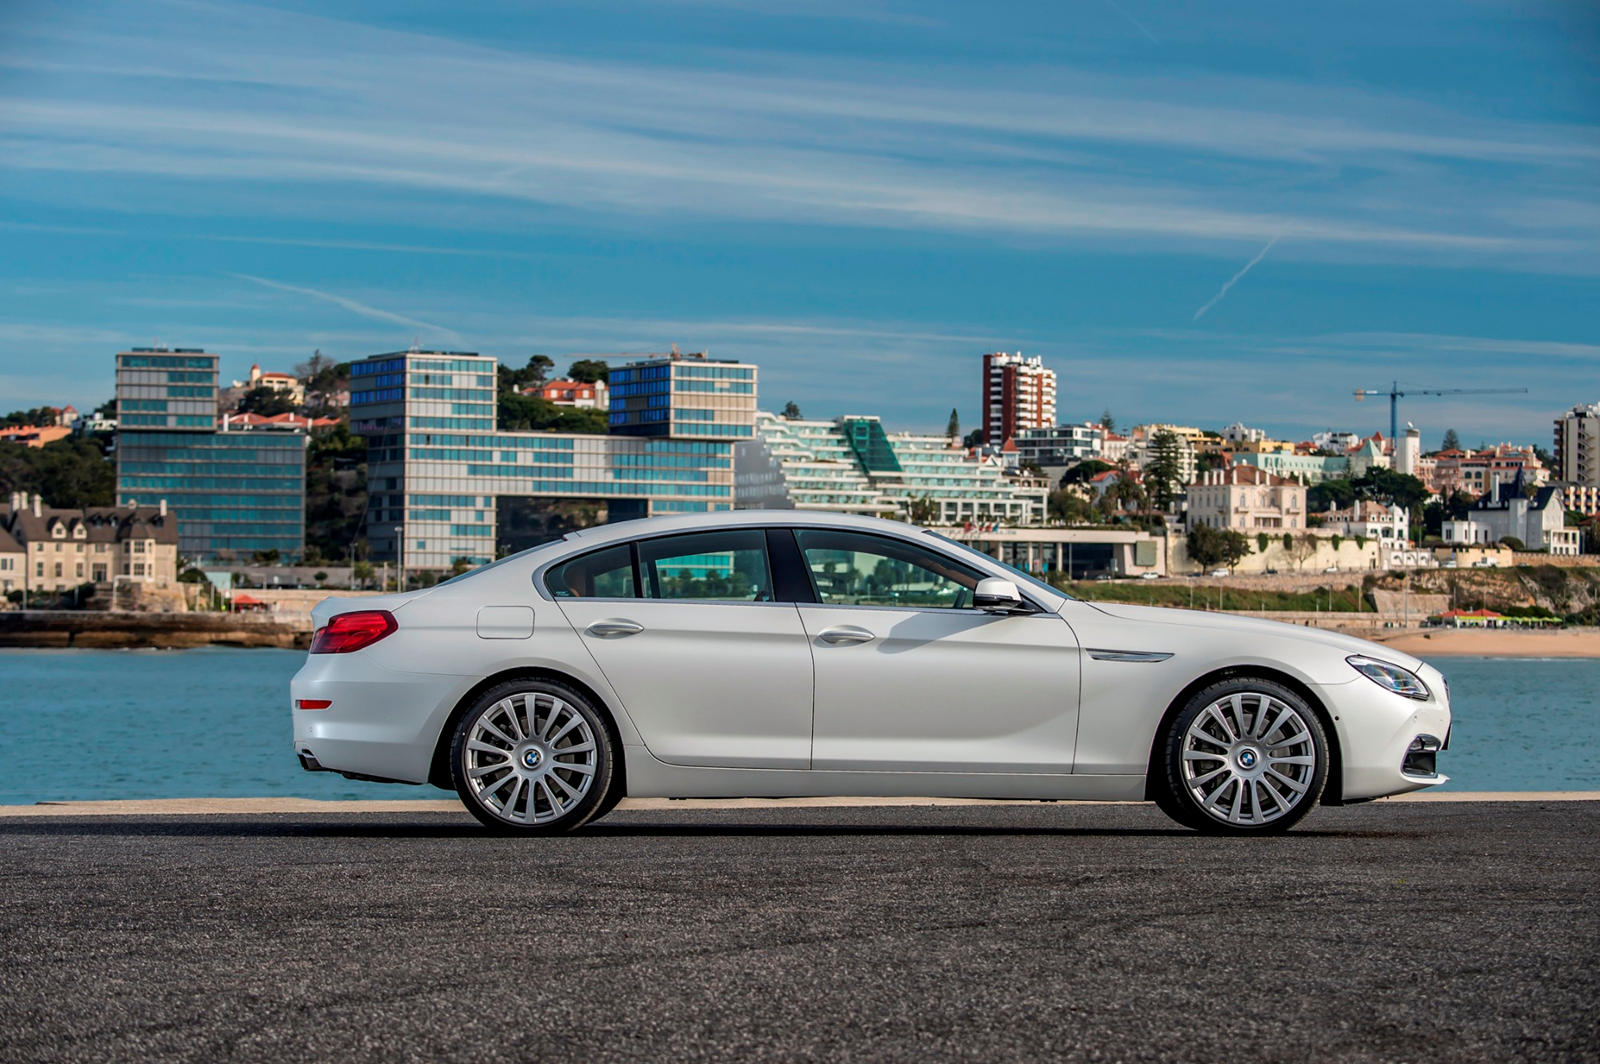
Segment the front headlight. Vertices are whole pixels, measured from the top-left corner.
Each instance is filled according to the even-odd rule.
[[[1430,699],[1430,691],[1424,682],[1414,673],[1397,665],[1366,656],[1356,655],[1346,659],[1351,666],[1372,681],[1392,692],[1414,700],[1424,701]]]

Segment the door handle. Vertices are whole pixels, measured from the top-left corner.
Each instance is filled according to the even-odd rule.
[[[617,620],[602,620],[591,623],[585,630],[586,634],[599,638],[619,638],[639,633],[644,630],[643,626],[635,622],[619,619]]]
[[[825,628],[819,632],[817,638],[823,642],[832,645],[845,645],[858,644],[872,641],[876,637],[873,633],[865,629],[854,626],[844,625]]]

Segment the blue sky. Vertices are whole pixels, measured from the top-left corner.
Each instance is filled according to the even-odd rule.
[[[218,351],[225,377],[302,362],[315,347],[340,360],[420,343],[481,351],[506,360],[684,348],[759,362],[764,407],[795,399],[810,416],[880,412],[894,429],[942,429],[952,405],[976,425],[980,353],[998,348],[1042,355],[1060,376],[1060,417],[1223,425],[1236,419],[1300,438],[1322,428],[1387,429],[1387,403],[1355,404],[1351,390],[1399,379],[1418,387],[1527,387],[1528,395],[1419,398],[1401,404],[1431,447],[1451,425],[1468,441],[1550,442],[1552,417],[1573,402],[1600,399],[1600,17],[1589,3],[1166,4],[1140,0],[1005,4],[733,0],[495,4],[10,3],[0,15],[0,408],[108,398],[114,350],[155,341]]]

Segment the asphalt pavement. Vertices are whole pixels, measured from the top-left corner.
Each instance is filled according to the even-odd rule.
[[[1288,837],[1229,841],[1178,830],[1150,806],[1025,805],[621,811],[575,836],[532,840],[489,836],[463,813],[225,815],[0,819],[0,1061],[134,1060],[1078,1060],[1287,1061],[1596,1060],[1600,1048],[1600,802],[1379,804],[1318,811]]]

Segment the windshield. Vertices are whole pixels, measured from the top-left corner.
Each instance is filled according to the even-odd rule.
[[[1058,597],[1069,599],[1073,598],[1059,589],[1023,571],[969,545],[937,532],[925,529],[924,533],[953,546],[970,555],[976,556],[993,565],[997,565],[1013,574],[1019,582]]]

